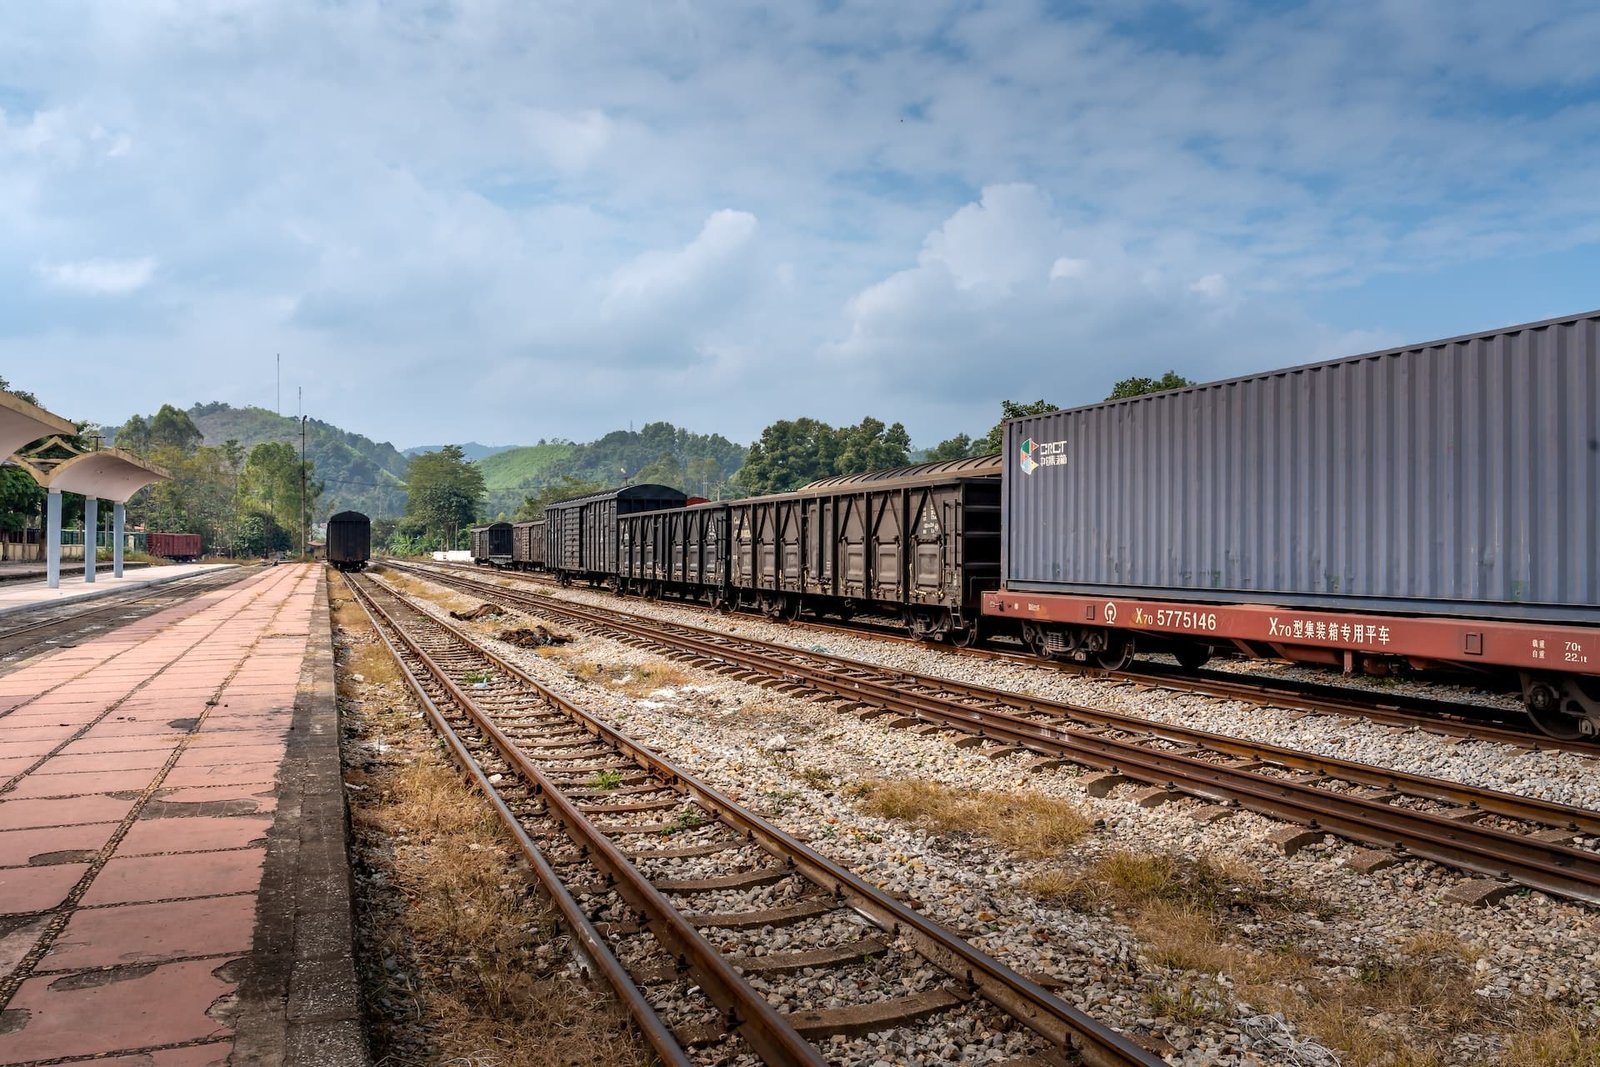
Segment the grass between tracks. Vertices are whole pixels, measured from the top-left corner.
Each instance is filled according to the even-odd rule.
[[[397,670],[360,611],[336,581],[332,591],[340,661],[338,674],[357,881],[358,955],[375,1062],[384,1065],[441,1063],[471,1067],[646,1065],[652,1059],[610,997],[569,975],[567,955],[509,835],[449,760],[406,693]]]
[[[1403,944],[1370,950],[1355,961],[1327,958],[1325,926],[1339,914],[1329,902],[1267,885],[1257,872],[1237,861],[1115,850],[1068,865],[1045,865],[1024,879],[1023,889],[1049,904],[1106,915],[1131,929],[1147,962],[1167,969],[1170,977],[1146,995],[1148,1011],[1185,1027],[1232,1021],[1238,1001],[1288,1018],[1298,1032],[1340,1052],[1342,1063],[1355,1067],[1436,1067],[1459,1063],[1570,1067],[1600,1064],[1600,1040],[1590,1011],[1523,998],[1492,1001],[1476,994],[1479,951],[1442,927],[1413,936]],[[1031,793],[955,789],[922,780],[871,780],[849,787],[863,811],[941,831],[983,835],[1023,856],[1060,862],[1094,827],[1094,819],[1070,802]]]

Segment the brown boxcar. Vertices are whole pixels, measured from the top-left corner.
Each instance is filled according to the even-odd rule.
[[[512,527],[512,565],[513,569],[534,571],[544,569],[545,559],[545,534],[546,520],[541,519],[514,523]]]
[[[508,522],[497,522],[473,527],[470,532],[473,561],[477,565],[510,566],[512,559],[512,525]]]
[[[618,541],[618,517],[640,512],[682,507],[687,498],[680,490],[657,484],[641,484],[586,495],[550,504],[546,509],[546,569],[555,573],[564,584],[578,579],[598,584],[615,580],[619,572]]]
[[[192,562],[198,560],[202,553],[202,543],[200,534],[184,533],[150,532],[146,538],[146,550],[150,555],[185,562]]]

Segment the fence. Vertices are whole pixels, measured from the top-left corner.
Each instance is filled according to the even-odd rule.
[[[44,530],[36,528],[0,531],[0,561],[19,561],[42,562],[46,559]],[[83,560],[84,531],[76,529],[62,530],[61,559],[66,560]],[[129,552],[146,550],[146,534],[141,531],[124,533],[124,549]],[[99,530],[96,546],[109,552],[113,544],[113,534],[108,530]]]

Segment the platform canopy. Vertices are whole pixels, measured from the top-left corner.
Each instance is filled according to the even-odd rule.
[[[0,462],[10,457],[21,447],[33,441],[52,435],[73,435],[77,428],[69,421],[0,389]]]
[[[138,490],[155,481],[171,478],[166,468],[146,462],[131,452],[117,448],[106,448],[96,451],[79,454],[48,464],[37,460],[29,464],[40,484],[48,490],[74,493],[124,504]]]

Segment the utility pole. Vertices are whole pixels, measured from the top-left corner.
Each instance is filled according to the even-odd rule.
[[[281,418],[281,354],[275,354],[277,369],[277,384],[276,403],[277,413]]]
[[[302,432],[302,442],[300,471],[301,493],[301,558],[305,558],[307,554],[307,509],[306,430],[307,416],[301,414]]]

